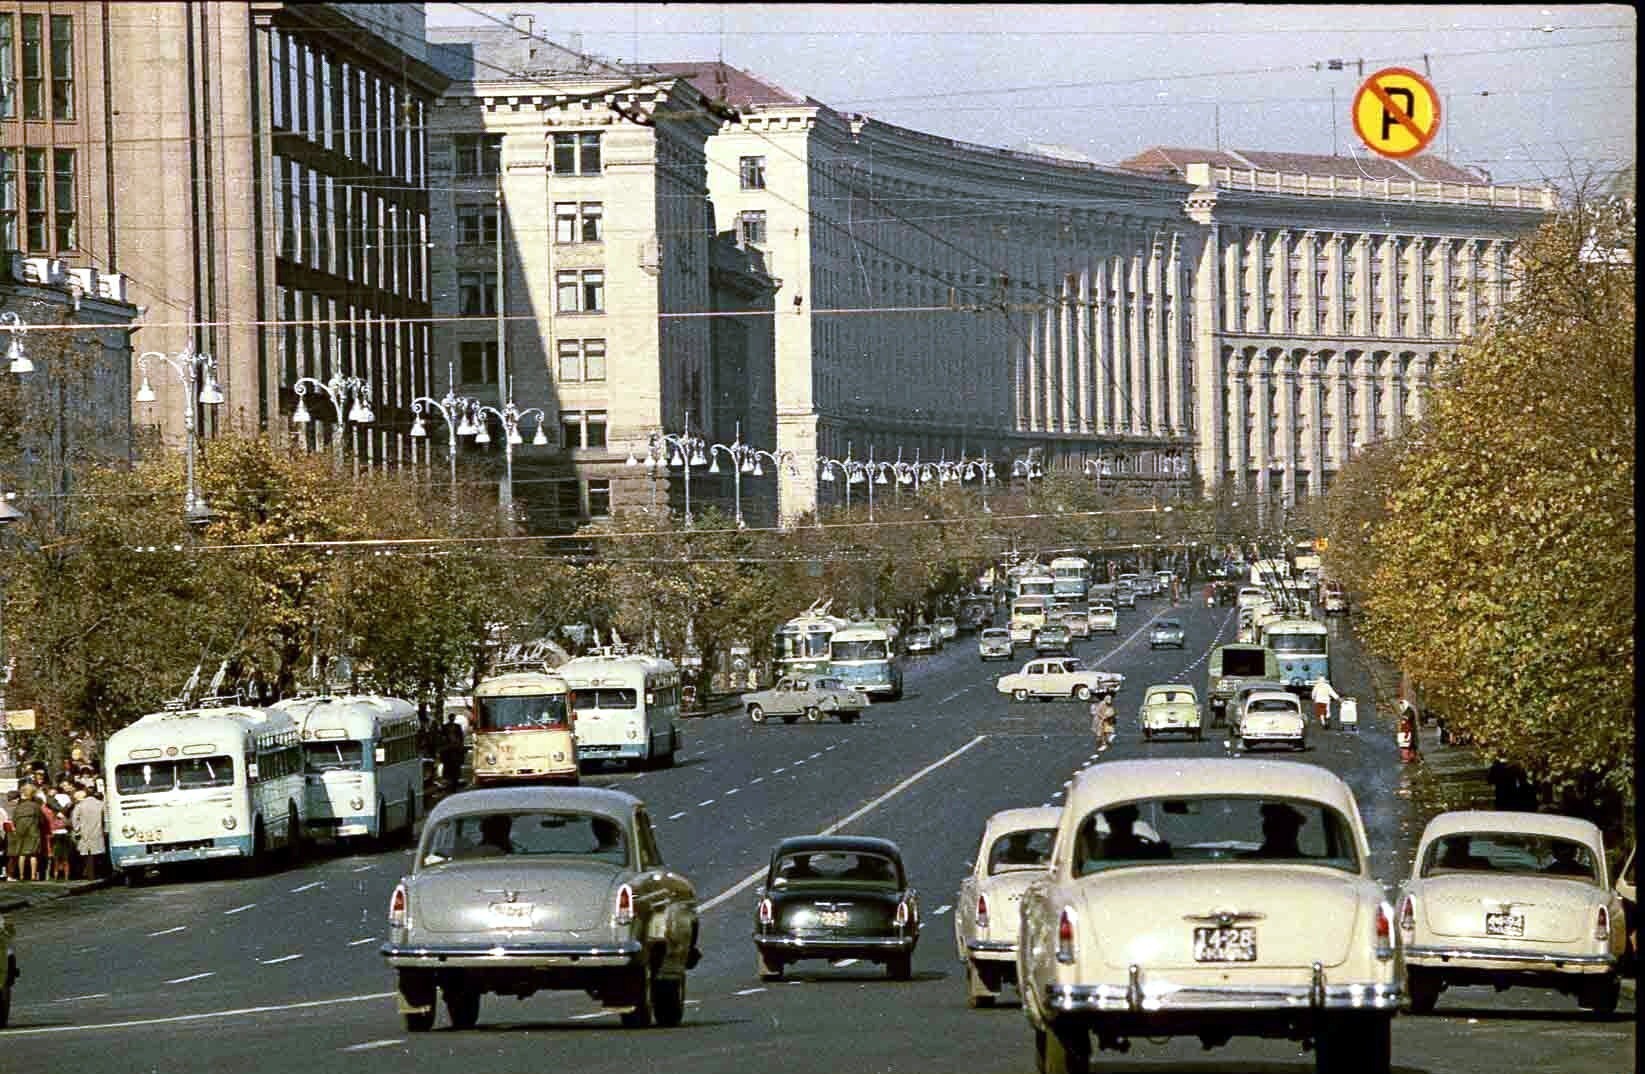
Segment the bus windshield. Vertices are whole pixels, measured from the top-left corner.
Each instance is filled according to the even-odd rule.
[[[588,688],[574,690],[574,707],[578,710],[632,710],[638,708],[638,692],[631,688]]]
[[[477,731],[498,731],[564,727],[568,723],[565,696],[560,694],[477,698],[475,703],[477,711]],[[619,707],[609,705],[601,706],[589,705],[583,707]],[[603,691],[588,691],[596,694]],[[625,691],[632,696],[634,691]]]
[[[363,747],[361,742],[356,740],[328,740],[304,742],[305,771],[309,773],[320,773],[331,771],[360,770],[363,766]]]
[[[784,630],[777,635],[778,659],[805,659],[827,657],[831,634],[827,631],[817,630],[801,632]]]
[[[1266,646],[1277,653],[1324,654],[1327,650],[1327,636],[1320,634],[1304,634],[1276,633],[1268,636]]]
[[[832,648],[832,660],[839,661],[884,660],[888,658],[887,641],[875,639],[876,640],[846,641],[834,641]]]
[[[116,767],[115,780],[117,792],[125,796],[164,792],[178,789],[182,790],[232,786],[234,782],[232,759],[225,755],[209,757],[122,764]]]

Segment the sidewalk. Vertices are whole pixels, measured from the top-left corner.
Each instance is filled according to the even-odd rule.
[[[37,904],[68,896],[81,894],[108,886],[113,882],[112,876],[97,880],[53,881],[12,881],[0,882],[0,913],[16,912]]]
[[[703,698],[698,706],[689,710],[681,710],[681,718],[702,718],[726,714],[732,712],[739,712],[743,709],[742,701],[743,693],[710,694]]]

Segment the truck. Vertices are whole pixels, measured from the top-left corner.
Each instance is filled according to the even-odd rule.
[[[1245,681],[1272,681],[1280,679],[1279,663],[1273,651],[1259,644],[1231,643],[1215,647],[1208,660],[1206,693],[1212,712],[1213,726],[1225,723],[1228,704]]]

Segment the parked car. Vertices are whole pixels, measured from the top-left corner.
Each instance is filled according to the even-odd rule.
[[[1145,692],[1139,714],[1139,725],[1144,739],[1151,739],[1158,734],[1180,731],[1198,741],[1202,736],[1202,716],[1194,688],[1185,684],[1150,685]]]
[[[951,640],[957,637],[959,629],[957,621],[954,617],[941,617],[934,620],[933,624],[939,635],[940,640],[944,642]]]
[[[1034,636],[1034,648],[1036,653],[1043,655],[1055,653],[1065,655],[1072,655],[1073,641],[1072,633],[1065,623],[1048,623],[1037,631]]]
[[[15,986],[19,973],[14,945],[15,926],[0,912],[0,1029],[5,1028],[8,1023]]]
[[[428,815],[410,872],[395,887],[389,906],[389,941],[380,949],[398,976],[398,1004],[409,1032],[425,1032],[434,1026],[436,989],[441,993],[452,1027],[467,1030],[477,1023],[483,994],[491,992],[523,998],[541,989],[585,990],[605,1006],[620,1009],[623,1026],[678,1025],[685,1011],[686,973],[699,961],[697,896],[689,880],[665,866],[643,801],[620,791],[586,787],[525,787],[466,791],[443,799]]]
[[[1180,620],[1172,618],[1158,619],[1151,628],[1149,638],[1150,649],[1166,647],[1184,648],[1184,630]]]
[[[1117,633],[1118,622],[1116,609],[1111,605],[1105,604],[1092,605],[1089,617],[1091,633],[1100,633],[1113,634]]]
[[[809,722],[817,724],[832,714],[845,723],[853,723],[870,703],[868,695],[847,685],[843,679],[827,676],[812,678],[801,676],[785,676],[769,689],[751,692],[743,696],[744,709],[753,723],[762,723],[772,716],[780,717],[785,723],[793,723],[802,716]]]
[[[1003,810],[992,815],[987,822],[969,874],[961,884],[954,911],[956,953],[966,969],[967,1004],[974,1008],[991,1007],[1007,983],[1015,984],[1020,898],[1028,882],[1047,868],[1061,808],[1034,807]]]
[[[1014,656],[1015,646],[1010,631],[1005,628],[990,628],[982,629],[978,636],[978,646],[979,658],[985,662],[992,659],[1010,660]]]
[[[996,683],[997,692],[1009,695],[1019,702],[1031,697],[1050,698],[1072,698],[1087,702],[1096,695],[1115,692],[1123,685],[1124,676],[1119,673],[1089,669],[1076,657],[1053,657],[1028,661],[1020,671],[1002,676]]]
[[[941,638],[933,627],[920,625],[909,628],[904,637],[904,650],[910,654],[933,654],[941,649]]]
[[[1208,1048],[1240,1035],[1314,1041],[1320,1071],[1351,1070],[1387,1074],[1391,1065],[1391,1022],[1402,995],[1391,909],[1371,873],[1369,848],[1354,797],[1343,780],[1322,767],[1290,762],[1197,758],[1108,762],[1080,771],[1067,794],[1048,871],[1030,882],[1022,897],[1018,963],[1023,1009],[1033,1029],[1040,1071],[1085,1071],[1093,1048],[1126,1051],[1135,1040],[1194,1035]]]
[[[890,979],[909,980],[920,928],[917,894],[908,880],[898,846],[888,840],[858,836],[805,836],[782,840],[774,849],[759,896],[754,933],[758,974],[763,981],[781,978],[787,966],[800,960],[853,958],[883,964]]]
[[[1616,1010],[1620,988],[1618,965],[1626,949],[1624,901],[1607,875],[1603,839],[1596,825],[1578,818],[1521,812],[1457,811],[1436,815],[1423,830],[1410,878],[1401,888],[1397,921],[1405,951],[1408,997],[1413,1013],[1431,1013],[1442,991],[1452,985],[1535,986],[1573,994],[1582,1007],[1606,1013]]]
[[[1242,750],[1248,751],[1259,745],[1283,745],[1299,751],[1307,747],[1307,720],[1300,697],[1286,690],[1254,690],[1247,697],[1233,731],[1236,742]]]

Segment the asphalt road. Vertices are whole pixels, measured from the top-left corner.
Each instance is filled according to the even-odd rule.
[[[301,866],[258,878],[193,878],[60,900],[16,914],[22,975],[10,1030],[0,1032],[0,1069],[391,1073],[451,1065],[469,1074],[506,1074],[548,1066],[588,1072],[667,1071],[671,1074],[777,1068],[788,1074],[876,1071],[1020,1072],[1033,1070],[1032,1035],[1015,1005],[969,1011],[952,941],[952,902],[988,814],[1005,807],[1060,803],[1067,781],[1083,767],[1116,758],[1219,755],[1223,740],[1141,742],[1134,718],[1144,685],[1185,680],[1203,691],[1206,656],[1235,629],[1231,609],[1174,608],[1188,629],[1185,649],[1150,652],[1143,627],[1168,604],[1157,598],[1123,614],[1119,635],[1077,643],[1086,661],[1126,673],[1117,745],[1095,760],[1085,706],[1067,702],[1013,704],[993,690],[995,677],[1020,665],[980,664],[969,636],[907,666],[905,699],[873,707],[858,724],[754,724],[732,715],[688,723],[682,764],[670,771],[595,774],[587,781],[626,789],[648,801],[669,866],[691,878],[703,902],[703,961],[690,977],[686,1022],[681,1028],[625,1031],[581,993],[542,993],[523,1001],[487,996],[476,1031],[447,1030],[410,1037],[394,1009],[391,975],[378,954],[389,892],[411,858],[403,848],[367,854],[321,853]],[[833,830],[890,837],[901,845],[920,893],[925,926],[910,983],[889,983],[875,966],[801,963],[781,982],[762,984],[753,971],[753,878],[781,836]],[[1395,1069],[1403,1072],[1616,1071],[1631,1065],[1635,1043],[1632,1000],[1613,1018],[1595,1017],[1554,992],[1465,989],[1446,993],[1435,1016],[1395,1021]],[[1391,885],[1407,867],[1416,832],[1403,798],[1390,728],[1376,724],[1362,668],[1336,671],[1339,690],[1362,697],[1363,731],[1315,733],[1305,759],[1331,767],[1352,784],[1370,831],[1378,878]],[[1098,1055],[1100,1070],[1273,1073],[1312,1071],[1312,1057],[1290,1043],[1242,1040],[1207,1054],[1191,1039],[1162,1044],[1140,1041],[1129,1056]]]

